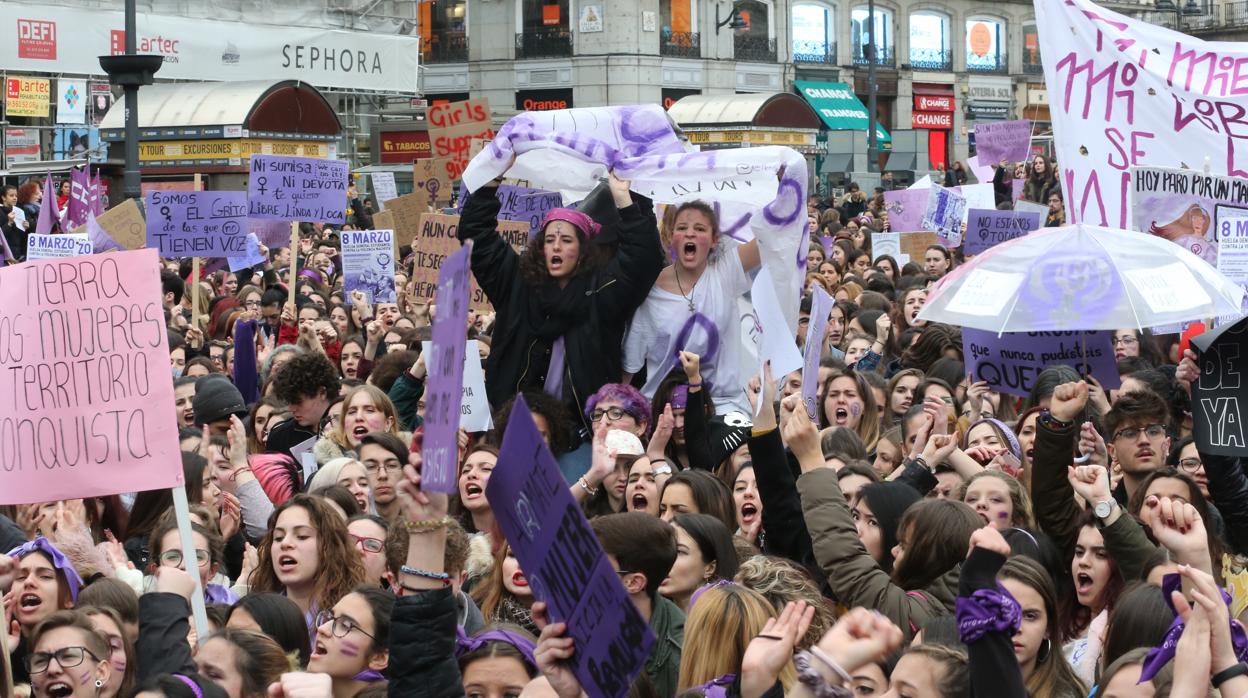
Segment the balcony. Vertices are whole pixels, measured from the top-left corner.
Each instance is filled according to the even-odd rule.
[[[875,57],[874,64],[878,67],[894,68],[895,64],[895,59],[894,50],[892,46],[875,47]],[[853,57],[853,62],[855,66],[863,67],[867,66],[872,62],[867,54],[869,48],[865,46],[861,46],[857,48]]]
[[[515,41],[516,59],[559,58],[569,57],[573,54],[572,45],[572,36],[570,30],[560,27],[543,27],[529,30],[521,34],[516,34]]]
[[[696,32],[675,32],[665,29],[662,33],[660,40],[660,55],[681,58],[691,58],[696,59],[701,58],[700,43],[700,34]]]
[[[910,65],[912,70],[919,71],[952,72],[952,51],[948,50],[932,49],[910,48]]]
[[[835,42],[817,41],[794,41],[792,47],[793,59],[794,63],[821,64],[831,66],[837,65],[837,46]]]
[[[966,69],[968,73],[991,74],[1008,74],[1008,61],[1006,53],[1002,53],[989,54],[981,57],[972,53],[968,52],[966,59],[967,64]]]
[[[433,35],[426,47],[426,51],[423,57],[423,63],[430,64],[460,63],[468,61],[468,38],[463,32],[443,32]]]
[[[736,60],[741,61],[768,63],[777,63],[777,45],[775,40],[762,37],[754,37],[738,33],[734,38],[734,53]]]
[[[1023,72],[1027,75],[1034,75],[1039,76],[1043,75],[1043,67],[1038,52],[1033,56],[1025,56],[1023,62]]]

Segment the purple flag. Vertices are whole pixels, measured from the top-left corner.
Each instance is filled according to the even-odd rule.
[[[100,253],[112,251],[119,251],[123,250],[122,246],[105,231],[97,222],[93,212],[89,212],[85,225],[88,236],[93,246],[94,253]]]
[[[968,256],[980,254],[994,246],[1024,235],[1040,228],[1041,222],[1039,212],[1005,211],[981,209],[973,209],[968,212],[968,220],[966,236],[964,242],[964,254]]]
[[[59,221],[60,215],[57,205],[55,188],[50,173],[46,177],[43,189],[43,196],[36,225],[35,234],[51,234]]]
[[[103,189],[99,174],[97,173],[91,180],[91,184],[90,201],[92,210],[96,216],[102,215],[105,210],[105,193]]]
[[[588,696],[619,698],[627,694],[631,682],[643,666],[656,639],[630,599],[563,478],[552,454],[546,447],[523,398],[517,396],[503,441],[500,457],[486,487],[486,497],[536,599],[547,603],[550,621],[567,623],[566,637],[573,639],[576,650],[569,663]]]
[[[803,349],[804,363],[802,378],[802,397],[811,419],[817,423],[817,397],[819,366],[822,354],[823,341],[829,317],[834,301],[823,288],[816,284],[813,288],[812,306]]]
[[[1033,388],[1035,379],[1045,367],[1059,364],[1073,367],[1082,375],[1092,375],[1104,389],[1117,389],[1121,384],[1112,343],[1112,331],[1073,331],[1005,333],[999,337],[995,332],[963,327],[962,331],[964,355],[968,372],[973,375],[975,381],[986,381],[994,391],[1026,397]]]
[[[451,493],[456,491],[458,478],[458,433],[462,402],[464,357],[466,348],[465,335],[469,297],[471,242],[443,261],[440,268],[437,291],[437,311],[432,324],[433,348],[426,360],[428,373],[426,384],[424,427],[422,450],[421,486],[423,490]]]
[[[91,179],[85,168],[74,168],[71,172],[71,186],[70,195],[67,206],[68,210],[66,218],[67,228],[71,229],[76,228],[86,223],[87,216],[91,211],[90,191]]]

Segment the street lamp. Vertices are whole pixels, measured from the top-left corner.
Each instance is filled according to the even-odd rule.
[[[720,29],[726,26],[733,30],[746,29],[748,25],[740,13],[738,9],[734,6],[731,13],[721,21],[719,7],[717,3],[716,8],[716,34],[720,34]]]
[[[141,177],[139,168],[138,94],[138,87],[153,84],[155,74],[163,64],[164,56],[156,54],[146,55],[136,53],[136,41],[137,33],[135,0],[126,0],[124,16],[125,22],[125,53],[120,55],[100,56],[99,61],[102,68],[109,75],[111,84],[123,87],[125,111],[125,140],[124,144],[125,166],[123,180],[123,188],[126,198],[141,198]]]

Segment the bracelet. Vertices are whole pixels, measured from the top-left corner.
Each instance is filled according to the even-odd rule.
[[[818,647],[813,646],[808,649],[810,654],[821,662],[840,677],[844,685],[852,685],[852,677],[838,664]]]
[[[449,516],[444,516],[438,519],[433,519],[417,521],[405,521],[405,526],[409,534],[420,534],[432,532],[445,529],[451,527],[456,521]]]
[[[931,470],[931,468],[924,457],[921,454],[912,458],[912,462],[920,466],[926,470]]]
[[[1237,677],[1241,676],[1248,675],[1248,663],[1242,661],[1222,671],[1215,674],[1211,677],[1211,683],[1214,688],[1218,688],[1223,683]]]
[[[1055,417],[1049,412],[1045,411],[1037,418],[1037,422],[1046,426],[1053,430],[1066,430],[1074,426],[1074,421],[1066,421]]]
[[[579,486],[591,497],[596,496],[598,489],[590,487],[586,479],[583,476],[578,479],[577,484]]]
[[[427,571],[403,565],[399,568],[401,573],[423,578],[442,582],[444,586],[450,586],[450,579],[448,574],[444,573]]]

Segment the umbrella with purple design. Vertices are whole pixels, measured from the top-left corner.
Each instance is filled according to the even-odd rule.
[[[1162,238],[1129,231],[1080,224],[1037,231],[992,248],[945,277],[931,293],[918,319],[998,332],[1139,329],[1240,313],[1244,290],[1193,253]]]

